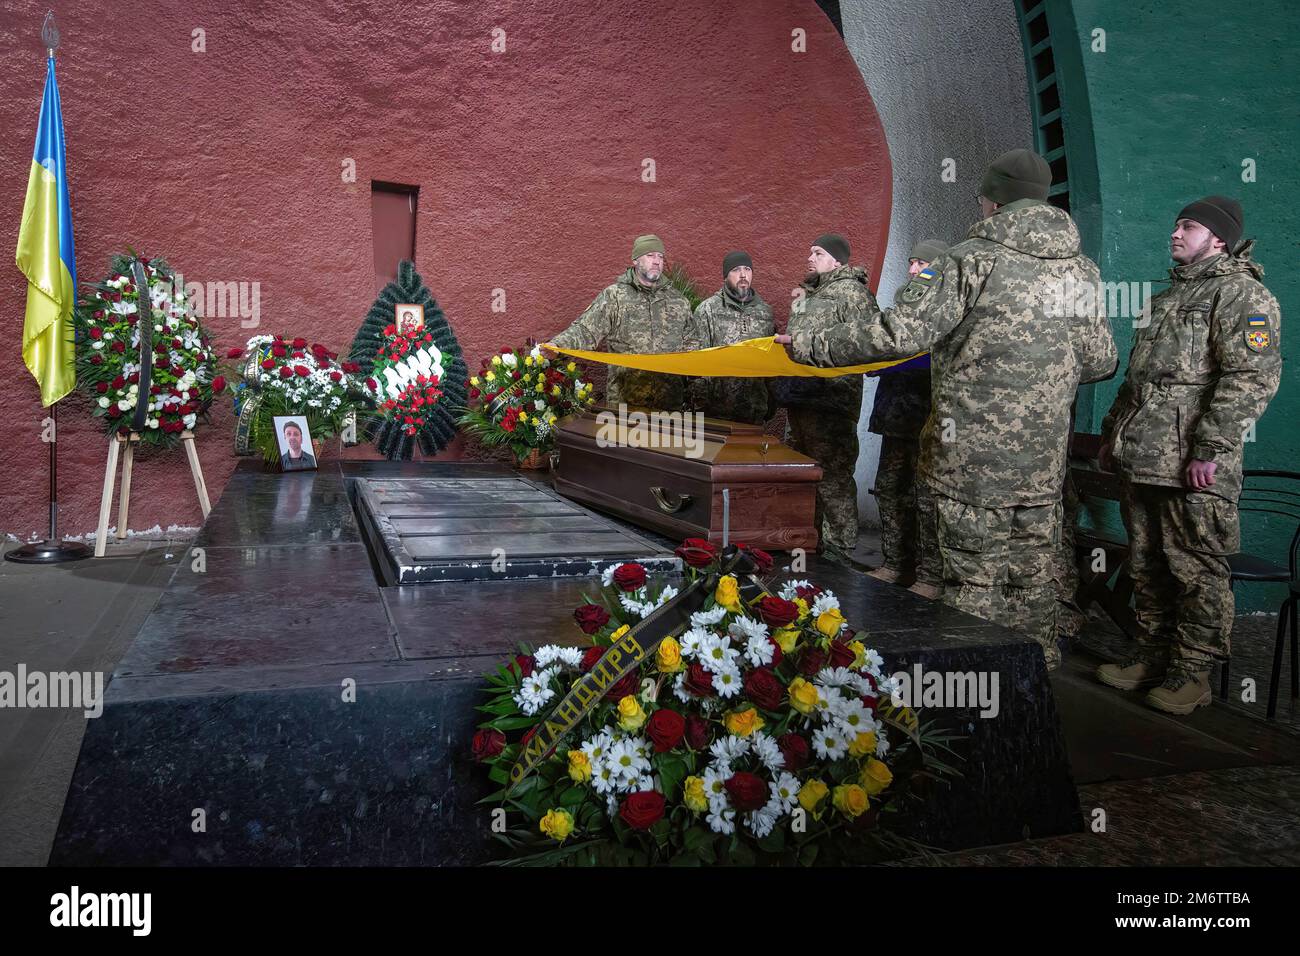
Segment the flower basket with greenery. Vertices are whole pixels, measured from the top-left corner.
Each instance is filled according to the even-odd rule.
[[[464,432],[475,436],[487,447],[508,447],[518,461],[524,461],[531,451],[549,452],[555,445],[554,426],[559,419],[589,407],[594,400],[592,384],[581,381],[576,363],[550,359],[540,347],[531,343],[523,349],[507,349],[484,360],[479,373],[469,379],[469,406],[459,420]]]
[[[135,430],[144,444],[162,447],[176,446],[186,431],[192,431],[225,386],[209,334],[187,306],[183,290],[176,288],[173,270],[162,258],[138,257],[133,253],[114,256],[107,277],[91,285],[74,310],[77,382],[92,402],[95,416],[103,419],[107,432],[126,435]],[[149,369],[141,368],[141,328],[148,329],[151,360]],[[133,267],[138,258],[144,269],[149,289],[138,289]],[[141,307],[146,303],[147,320],[141,324]],[[141,400],[147,403],[141,416],[136,415]]]
[[[359,367],[351,362],[339,363],[337,354],[319,344],[310,344],[303,337],[289,338],[278,335],[260,335],[250,338],[244,349],[230,349],[228,359],[242,359],[234,392],[235,409],[237,416],[236,451],[244,454],[256,448],[269,466],[279,460],[280,453],[273,419],[278,416],[302,416],[306,418],[312,439],[322,441],[340,435],[355,419],[356,409],[371,404],[358,377]]]
[[[524,652],[489,676],[472,753],[500,788],[484,800],[505,810],[504,825],[493,832],[505,846],[505,864],[641,865],[790,864],[865,862],[918,849],[888,827],[900,807],[917,797],[915,783],[957,773],[947,761],[950,740],[890,697],[898,689],[863,631],[849,631],[835,595],[807,581],[788,581],[774,594],[759,579],[773,566],[769,555],[740,545],[723,556],[707,541],[689,538],[677,552],[689,568],[682,587],[648,580],[644,566],[630,562],[605,569],[600,594],[573,612],[587,646],[548,645]]]

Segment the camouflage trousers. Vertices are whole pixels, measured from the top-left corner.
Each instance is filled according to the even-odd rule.
[[[1080,509],[1080,500],[1067,468],[1063,493],[1063,509],[1061,543],[1056,553],[1054,576],[1057,599],[1057,637],[1067,645],[1077,637],[1087,619],[1078,603],[1079,576],[1074,532]]]
[[[1240,534],[1237,504],[1217,496],[1169,487],[1127,483],[1121,507],[1130,545],[1129,571],[1133,579],[1140,656],[1169,662],[1190,671],[1206,671],[1216,659],[1229,656],[1234,607],[1227,556],[1239,550]]]
[[[785,442],[795,450],[815,460],[823,470],[823,478],[818,484],[816,500],[816,520],[823,547],[831,547],[847,556],[852,554],[856,546],[859,528],[856,480],[854,476],[858,454],[857,421],[844,414],[796,406],[787,409],[788,421]]]
[[[917,479],[919,441],[885,434],[881,439],[881,449],[874,490],[881,519],[881,546],[885,567],[895,570],[903,577],[914,575],[917,581],[937,586],[942,583],[942,564],[936,535],[934,498],[926,483]]]
[[[1054,578],[1055,558],[1060,546],[1062,504],[983,508],[936,494],[938,541],[942,553],[945,585],[944,601],[966,612],[1024,633],[1041,644],[1049,670],[1060,663],[1060,654],[1056,640],[1057,605]]]

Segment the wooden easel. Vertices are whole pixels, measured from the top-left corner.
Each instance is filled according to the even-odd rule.
[[[117,541],[126,540],[134,445],[140,441],[140,434],[132,431],[129,436],[113,435],[109,440],[107,464],[103,488],[94,553],[96,557],[103,557],[106,550],[108,521],[114,490],[119,452],[125,446],[122,462],[122,476],[116,536]],[[181,436],[194,481],[197,494],[204,518],[208,517],[211,507],[192,432],[185,430]]]

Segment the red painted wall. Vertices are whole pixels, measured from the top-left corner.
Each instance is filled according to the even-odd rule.
[[[812,237],[833,229],[850,237],[854,260],[877,276],[889,225],[890,167],[881,123],[844,43],[812,0],[572,4],[419,2],[384,4],[297,2],[256,5],[217,0],[160,0],[154,3],[85,2],[56,9],[63,38],[58,60],[80,277],[99,278],[111,253],[127,246],[167,257],[189,280],[260,282],[261,324],[242,330],[237,317],[208,319],[224,349],[258,332],[300,333],[344,351],[373,298],[370,180],[418,184],[417,265],[453,324],[472,367],[492,349],[561,330],[625,267],[632,237],[652,230],[710,291],[719,286],[721,256],[735,246],[751,250],[758,288],[784,318]],[[26,283],[9,257],[0,269],[0,387],[5,395],[8,460],[0,481],[0,529],[25,537],[46,527],[47,447],[40,442],[41,406],[19,352]],[[0,27],[0,212],[11,249],[18,231],[44,74],[39,28],[47,3],[8,0]],[[94,530],[107,442],[79,398],[60,405],[62,531]],[[142,461],[135,471],[131,528],[201,523],[184,456],[178,452]],[[231,411],[225,405],[197,434],[201,459],[214,501],[234,466]],[[507,314],[489,311],[495,287],[507,290]],[[657,182],[640,181],[644,158],[656,160]],[[492,30],[506,30],[506,53],[491,52]],[[357,182],[342,182],[343,160],[356,160]],[[806,30],[807,53],[791,51],[795,29]],[[194,29],[205,30],[206,53],[191,52]]]

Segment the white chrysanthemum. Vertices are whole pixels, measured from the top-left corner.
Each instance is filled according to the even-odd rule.
[[[679,639],[682,657],[691,658],[697,655],[703,642],[710,637],[710,633],[698,626],[690,629]]]
[[[865,658],[864,667],[874,673],[879,673],[884,663],[882,656],[873,648],[867,648],[865,651]]]
[[[735,822],[736,810],[728,806],[712,809],[706,818],[708,824],[713,832],[726,835],[733,834],[735,830]]]
[[[511,352],[501,354],[501,364],[506,367],[513,368],[517,366],[518,360],[516,356]]]
[[[582,649],[575,647],[560,647],[558,650],[557,658],[560,663],[569,668],[576,668],[580,666],[582,661],[583,653]]]
[[[700,627],[709,627],[718,623],[725,617],[728,612],[726,608],[719,605],[706,611],[698,611],[692,614],[690,618],[690,622],[693,626]]]
[[[779,596],[788,601],[794,601],[798,596],[798,589],[813,586],[809,580],[793,580],[786,583],[779,592]]]
[[[594,768],[599,763],[605,760],[612,741],[611,735],[607,732],[602,732],[584,742],[580,748]]]
[[[673,685],[673,693],[682,703],[689,703],[695,698],[685,688],[684,684],[685,680],[685,673],[680,673],[674,678]]]
[[[709,634],[699,643],[698,656],[701,664],[714,675],[736,669],[735,661],[740,655],[740,650],[732,646],[729,637],[715,634]]]
[[[823,668],[815,678],[816,682],[825,687],[837,688],[854,686],[857,675],[845,668],[837,667],[835,668]]]
[[[651,608],[625,593],[619,595],[619,600],[620,604],[628,613],[640,618],[646,617]]]
[[[784,768],[784,757],[775,739],[770,735],[760,731],[754,734],[751,738],[753,742],[752,747],[754,753],[769,772],[776,772]]]
[[[766,637],[769,632],[767,625],[761,621],[749,617],[739,616],[733,620],[729,626],[730,636],[741,641],[754,637]]]
[[[705,796],[709,803],[711,809],[715,810],[728,805],[728,795],[725,789],[725,781],[731,776],[730,766],[720,767],[709,766],[701,776]]]
[[[874,729],[874,718],[859,698],[846,698],[837,703],[833,711],[835,721],[840,725],[846,736],[855,737],[859,733],[867,732]]]
[[[640,777],[635,780],[632,787],[633,792],[660,791],[660,784],[658,778],[647,774]]]
[[[890,744],[886,734],[878,733],[877,738],[876,755],[878,759],[883,759],[890,748]]]
[[[745,738],[729,734],[714,741],[710,748],[710,752],[717,764],[730,764],[749,753],[751,748],[750,742]]]
[[[754,635],[747,638],[744,654],[746,659],[753,667],[759,667],[770,664],[774,661],[775,648],[772,642],[766,636]]]
[[[821,614],[831,609],[840,609],[840,602],[833,592],[825,591],[814,599],[810,609],[810,614],[814,619]]]
[[[620,780],[619,774],[606,760],[592,764],[592,772],[591,783],[594,790],[599,794],[610,794],[614,792]]]
[[[620,564],[614,564],[606,568],[601,574],[602,586],[607,588],[613,585],[613,576]]]
[[[672,586],[666,586],[662,591],[658,597],[649,605],[652,610],[664,605],[673,599],[679,594],[678,589]]]
[[[770,834],[780,816],[767,805],[759,810],[747,814],[747,824],[756,837],[763,838]]]
[[[874,692],[879,696],[887,698],[891,698],[897,694],[901,689],[901,682],[893,676],[878,680],[877,685],[878,690]]]
[[[553,663],[558,659],[561,648],[556,645],[544,645],[536,650],[534,654],[534,659],[537,666],[544,668]]]
[[[635,741],[629,739],[612,743],[609,748],[607,761],[617,775],[625,780],[634,780],[650,768],[650,762],[643,756],[639,755]]]
[[[814,732],[812,736],[813,747],[820,758],[831,760],[840,760],[846,753],[850,742],[840,727],[833,722],[826,724]]]
[[[743,687],[743,683],[740,670],[736,665],[732,664],[712,673],[712,683],[715,689],[722,698],[730,698],[740,693]]]
[[[793,773],[783,772],[769,785],[773,802],[768,805],[777,804],[782,812],[791,812],[798,803],[798,795],[801,785],[799,780]]]

